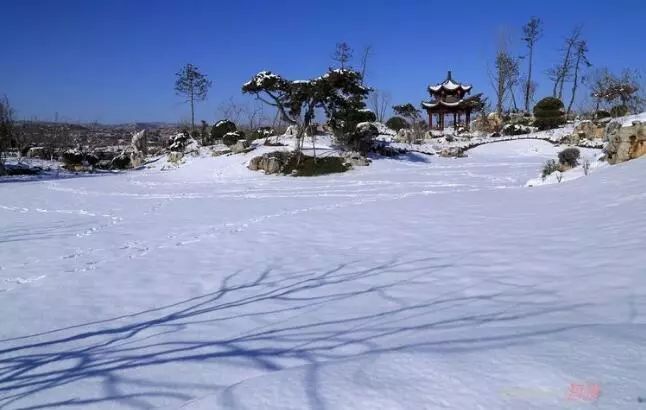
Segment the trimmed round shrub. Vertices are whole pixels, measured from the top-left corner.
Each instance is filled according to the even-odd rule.
[[[564,106],[560,99],[552,97],[546,97],[538,102],[533,109],[535,120],[533,124],[541,130],[546,130],[556,128],[565,123]]]
[[[211,129],[211,138],[213,141],[222,140],[224,136],[228,133],[235,132],[237,129],[236,124],[229,120],[222,120],[215,123]]]
[[[407,121],[403,118],[398,116],[394,116],[387,120],[385,124],[387,127],[397,132],[402,129],[406,129],[410,127]]]
[[[578,164],[578,160],[580,156],[580,152],[578,148],[566,148],[558,154],[559,163],[562,165],[566,165],[572,167],[576,167]]]
[[[236,144],[238,140],[245,139],[245,133],[242,131],[233,131],[235,132],[230,132],[223,135],[221,139],[222,139],[223,144],[228,145],[226,146],[231,146]]]
[[[613,117],[621,117],[626,115],[630,112],[629,111],[628,107],[625,105],[617,105],[612,107],[610,111],[610,115]]]

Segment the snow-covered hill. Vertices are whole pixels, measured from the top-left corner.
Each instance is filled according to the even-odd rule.
[[[646,326],[646,252],[646,158],[595,170],[587,177],[538,188],[523,187],[559,149],[544,141],[513,141],[477,147],[465,159],[440,158],[414,154],[402,159],[377,159],[372,165],[333,176],[306,178],[266,176],[243,167],[253,154],[191,158],[180,168],[163,171],[158,168],[122,174],[0,184],[0,408],[189,408],[362,409],[366,408],[539,409],[585,408],[635,409],[646,396]]]

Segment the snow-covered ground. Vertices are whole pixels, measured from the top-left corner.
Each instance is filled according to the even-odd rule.
[[[467,158],[452,159],[413,154],[401,159],[375,159],[370,166],[331,176],[308,178],[266,176],[243,167],[256,152],[242,155],[190,158],[179,168],[161,171],[162,160],[146,171],[0,184],[0,409],[62,408],[313,409],[549,409],[577,408],[638,409],[646,398],[646,251],[646,159],[595,169],[587,177],[542,187],[524,188],[526,181],[539,175],[544,161],[555,158],[559,148],[539,140],[504,142],[474,148]]]

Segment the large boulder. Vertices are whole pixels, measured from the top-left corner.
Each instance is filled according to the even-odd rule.
[[[606,137],[607,143],[605,149],[607,159],[610,164],[615,164],[639,157],[646,154],[646,127],[641,121],[634,121],[630,126],[621,126],[615,122],[609,124],[607,128]]]
[[[605,134],[605,124],[599,123],[595,123],[591,121],[583,121],[574,127],[574,134],[578,135],[581,138],[592,140],[595,139],[602,139]]]
[[[249,142],[243,139],[244,140],[238,140],[235,144],[230,147],[233,154],[236,154],[244,152],[248,149],[250,145]]]
[[[251,159],[247,168],[253,171],[263,170],[267,174],[276,174],[281,172],[289,160],[290,158],[290,152],[285,152],[277,151],[275,152],[267,153]]]

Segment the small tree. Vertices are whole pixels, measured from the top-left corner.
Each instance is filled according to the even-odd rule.
[[[422,121],[421,111],[414,106],[410,102],[405,104],[393,106],[393,110],[397,115],[406,119],[412,130],[416,138],[421,138],[423,129],[420,124]]]
[[[390,93],[378,90],[374,90],[369,97],[369,101],[370,107],[376,116],[376,121],[383,122],[385,118],[388,107],[390,105],[391,97]]]
[[[7,97],[4,96],[0,98],[0,175],[5,174],[4,159],[4,152],[10,147],[14,132],[13,110]]]
[[[534,114],[535,120],[534,125],[538,127],[541,130],[553,129],[565,123],[564,106],[560,99],[552,97],[546,97],[537,103],[534,108]]]
[[[190,103],[191,113],[191,131],[195,130],[195,121],[194,110],[195,102],[202,101],[206,99],[208,91],[212,84],[207,78],[208,77],[200,72],[197,67],[191,64],[186,64],[176,75],[175,91],[179,95],[185,97],[185,101]]]
[[[345,42],[341,42],[336,44],[336,49],[332,56],[332,59],[340,64],[340,67],[342,70],[346,68],[349,61],[352,58],[353,52],[352,48]]]
[[[361,74],[352,70],[342,69],[329,71],[324,75],[308,81],[291,81],[268,71],[262,71],[252,77],[253,78],[242,86],[243,93],[252,94],[261,101],[276,108],[286,122],[297,127],[296,149],[300,161],[305,132],[313,122],[317,108],[323,110],[328,117],[331,126],[336,131],[346,133],[350,128],[350,115],[358,114],[365,105],[364,100],[371,90],[361,84]]]
[[[579,83],[579,75],[581,66],[584,65],[590,67],[591,65],[587,58],[587,54],[588,50],[586,40],[581,40],[576,43],[575,48],[575,58],[573,79],[573,83],[571,93],[571,97],[566,113],[568,116],[571,111],[575,99],[576,93]]]
[[[529,112],[530,95],[529,88],[532,82],[533,56],[534,48],[536,43],[542,34],[542,23],[540,19],[536,17],[532,17],[528,23],[523,28],[523,36],[522,40],[526,42],[528,50],[528,65],[527,80],[525,93],[525,111]]]

